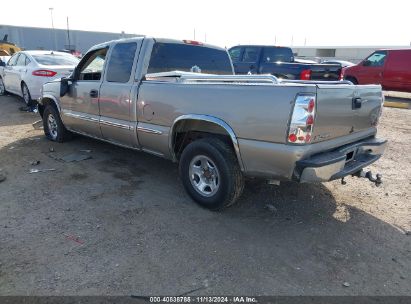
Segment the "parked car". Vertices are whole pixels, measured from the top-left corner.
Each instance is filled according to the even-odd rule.
[[[296,61],[291,48],[287,47],[248,45],[242,45],[229,48],[230,57],[231,56],[236,74],[271,74],[279,78],[285,79],[302,80],[320,80],[333,81],[340,80],[341,76],[341,66],[337,65],[332,65],[312,63],[304,63]]]
[[[321,62],[324,64],[337,64],[344,68],[347,67],[354,66],[355,64],[351,62],[342,60],[325,60]]]
[[[182,182],[189,195],[202,206],[216,211],[234,204],[241,194],[246,176],[263,178],[275,183],[290,180],[301,182],[319,182],[337,179],[353,174],[359,177],[367,177],[378,185],[382,181],[361,169],[376,161],[383,153],[387,141],[376,138],[377,126],[381,112],[383,96],[379,85],[357,86],[339,81],[328,83],[278,81],[273,75],[233,75],[233,68],[229,55],[225,49],[192,41],[184,41],[138,37],[104,43],[91,48],[79,63],[71,77],[45,83],[38,113],[42,116],[45,134],[51,141],[64,142],[74,132],[159,156],[178,163]]]
[[[4,94],[6,91],[17,95],[23,97],[25,103],[29,105],[35,100],[41,97],[41,90],[44,83],[66,76],[70,75],[79,61],[76,57],[66,53],[50,51],[22,51],[13,55],[8,61],[6,65],[0,68],[0,95]]]
[[[356,84],[381,84],[384,90],[411,92],[411,49],[388,49],[386,50],[379,50],[373,53],[357,65],[344,69],[344,78]]]

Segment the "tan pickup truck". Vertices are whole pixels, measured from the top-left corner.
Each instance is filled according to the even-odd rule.
[[[75,69],[71,77],[45,84],[39,104],[39,112],[43,118],[45,135],[52,141],[63,142],[74,132],[166,158],[178,163],[182,182],[189,195],[202,206],[216,211],[233,204],[241,194],[245,177],[262,178],[276,184],[289,180],[300,182],[324,182],[352,175],[366,177],[378,185],[382,182],[380,176],[374,177],[370,172],[364,173],[363,168],[379,159],[385,150],[386,140],[376,139],[377,127],[383,103],[383,96],[379,85],[356,86],[346,82],[281,81],[270,75],[234,75],[232,63],[226,50],[197,42],[141,37],[104,43],[91,48]]]

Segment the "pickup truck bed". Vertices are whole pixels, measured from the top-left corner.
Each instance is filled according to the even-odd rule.
[[[236,76],[225,71],[232,64],[226,51],[212,46],[194,45],[190,42],[147,38],[135,38],[106,43],[92,48],[85,56],[70,78],[46,84],[43,89],[43,96],[39,103],[39,111],[43,118],[45,133],[51,140],[62,142],[67,138],[69,131],[101,139],[112,143],[147,152],[178,162],[182,181],[189,195],[202,206],[214,210],[226,207],[234,203],[242,192],[245,176],[262,178],[276,181],[293,180],[303,182],[327,181],[361,171],[363,167],[375,161],[382,155],[386,142],[375,138],[383,100],[380,85],[355,86],[344,82],[281,81],[271,75]],[[104,58],[104,70],[96,71],[87,68],[94,58]],[[173,48],[176,44],[180,52],[167,59],[171,51],[161,53],[163,49]],[[118,77],[119,68],[116,63],[127,68],[128,77]],[[179,54],[184,52],[190,49],[191,63],[184,54],[180,65],[170,62],[180,62]],[[92,76],[93,81],[82,80],[82,70]],[[222,66],[221,75],[209,75],[207,71],[217,72],[218,66]],[[200,48],[201,57],[195,59],[196,48]],[[189,71],[202,69],[203,73],[194,73]],[[226,60],[226,63],[215,64],[217,60]],[[118,58],[116,52],[119,47],[122,51]],[[210,52],[210,57],[203,57],[206,51]],[[181,72],[169,70],[182,68]],[[154,61],[156,69],[150,68]]]

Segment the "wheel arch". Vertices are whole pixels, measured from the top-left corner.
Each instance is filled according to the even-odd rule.
[[[61,109],[59,104],[54,96],[48,94],[44,94],[38,104],[38,109],[41,116],[43,116],[43,114],[45,107],[49,104],[54,105],[60,114]]]
[[[169,147],[171,158],[174,162],[178,161],[178,154],[175,148],[179,145],[177,135],[180,133],[195,132],[199,132],[217,135],[218,136],[225,136],[229,139],[237,158],[241,171],[244,171],[244,167],[241,156],[238,140],[236,135],[232,128],[227,123],[221,119],[210,115],[194,114],[187,114],[179,116],[175,119],[170,129],[169,138]]]

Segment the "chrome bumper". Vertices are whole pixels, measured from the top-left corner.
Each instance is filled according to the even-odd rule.
[[[378,160],[384,152],[387,144],[387,140],[375,139],[362,141],[341,147],[334,151],[318,154],[306,159],[298,161],[294,174],[294,178],[300,182],[323,182],[338,179],[355,173]]]

